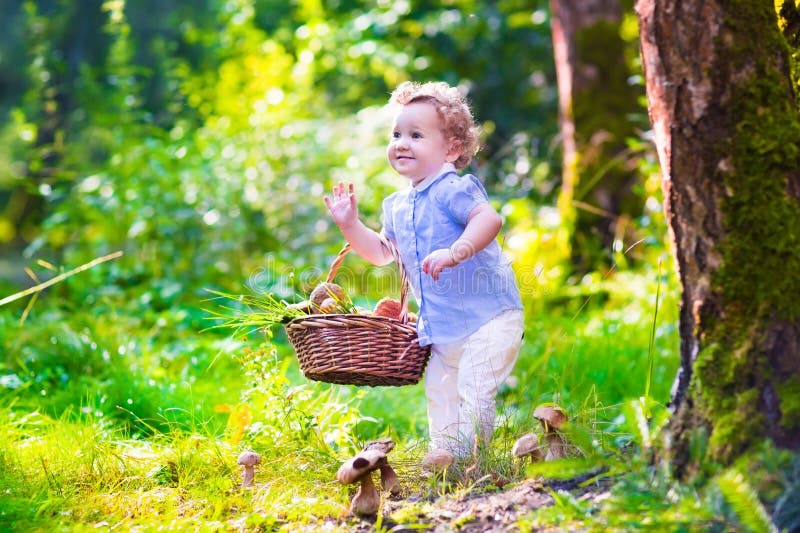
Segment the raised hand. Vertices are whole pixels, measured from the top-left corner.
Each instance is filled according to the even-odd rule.
[[[358,213],[357,200],[354,191],[354,186],[351,182],[346,189],[344,182],[340,182],[333,187],[332,197],[325,195],[323,200],[330,213],[333,220],[344,231],[358,222]]]

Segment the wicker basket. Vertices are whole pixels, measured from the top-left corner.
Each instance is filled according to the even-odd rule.
[[[316,314],[294,319],[285,326],[289,340],[294,346],[302,372],[308,379],[337,384],[380,386],[398,386],[415,384],[420,380],[428,360],[430,352],[429,346],[419,346],[415,324],[409,323],[407,310],[408,288],[407,276],[396,248],[386,239],[383,244],[391,251],[400,270],[402,313],[400,319],[358,314]],[[332,282],[340,265],[351,247],[348,242],[334,261],[327,278],[327,282]]]

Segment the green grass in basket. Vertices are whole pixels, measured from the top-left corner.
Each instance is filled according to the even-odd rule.
[[[211,300],[225,299],[237,305],[221,304],[215,309],[204,309],[212,316],[206,317],[210,320],[217,320],[221,322],[205,329],[231,328],[237,331],[251,331],[255,329],[263,329],[287,323],[294,319],[310,315],[306,311],[292,307],[285,301],[277,298],[271,293],[237,295],[210,289],[205,289],[218,297]],[[353,303],[346,298],[341,301],[337,300],[338,308],[337,312],[346,313],[356,313]]]
[[[288,303],[278,299],[272,293],[244,295],[237,295],[209,289],[205,289],[218,297],[210,300],[226,300],[232,303],[220,303],[216,309],[205,309],[210,315],[207,319],[222,321],[206,329],[229,328],[237,330],[246,330],[267,328],[285,323],[293,319],[308,315],[304,311],[290,307]]]

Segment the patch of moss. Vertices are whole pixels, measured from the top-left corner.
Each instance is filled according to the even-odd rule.
[[[712,344],[701,351],[696,361],[691,390],[697,408],[711,428],[708,450],[712,459],[725,463],[748,448],[754,441],[764,435],[766,427],[766,419],[760,410],[760,396],[761,384],[769,375],[769,370],[759,363],[753,365],[750,359],[734,352],[720,344]]]
[[[766,422],[766,418],[759,409],[759,392],[754,389],[749,389],[735,398],[733,409],[732,409],[719,416],[715,423],[709,441],[709,451],[712,457],[717,458],[725,464],[750,447],[753,443],[761,439]]]
[[[788,429],[795,429],[800,427],[800,377],[794,377],[778,385],[777,392],[780,399],[780,406],[782,414],[782,425]]]

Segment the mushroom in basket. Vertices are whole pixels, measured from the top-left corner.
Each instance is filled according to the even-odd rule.
[[[344,311],[346,298],[343,289],[338,284],[327,282],[323,282],[316,286],[310,294],[308,300],[288,305],[287,309],[295,310],[307,313],[319,313],[330,314]]]
[[[372,314],[375,316],[382,316],[399,320],[402,310],[400,301],[396,299],[386,297],[378,301]],[[409,322],[417,322],[417,317],[413,312],[408,312]]]

